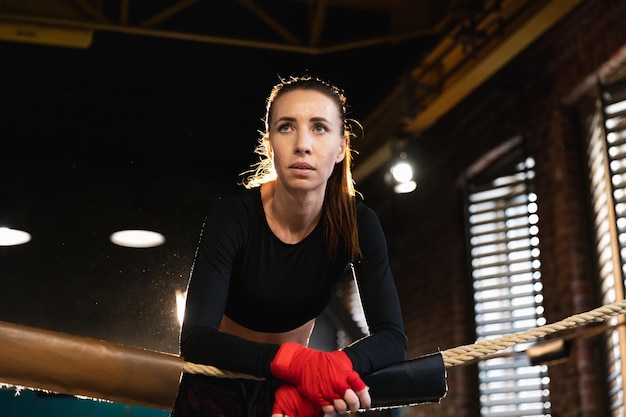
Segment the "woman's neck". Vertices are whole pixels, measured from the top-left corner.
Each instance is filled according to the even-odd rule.
[[[321,217],[323,202],[323,195],[316,194],[311,192],[293,193],[283,188],[275,181],[261,185],[261,196],[266,218],[272,232],[282,241],[286,243],[298,243],[311,233],[318,223]]]

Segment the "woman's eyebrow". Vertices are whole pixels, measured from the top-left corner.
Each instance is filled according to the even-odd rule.
[[[328,119],[324,117],[313,117],[309,119],[311,120],[309,121],[318,122],[325,122],[331,124],[333,123]]]
[[[297,118],[292,116],[282,116],[278,118],[277,118],[275,122],[273,123],[278,123],[284,121],[296,122]],[[315,122],[324,122],[332,125],[332,122],[328,119],[324,117],[311,117],[308,121]]]
[[[283,116],[278,118],[277,118],[275,123],[277,123],[281,121],[295,121],[296,119],[295,117],[289,116]]]

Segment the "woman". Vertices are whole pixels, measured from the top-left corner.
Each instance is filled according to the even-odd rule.
[[[261,160],[244,182],[246,189],[236,195],[223,198],[213,205],[206,219],[188,287],[186,310],[181,335],[181,354],[187,361],[260,377],[261,381],[250,379],[228,379],[189,374],[183,376],[172,416],[236,416],[313,417],[370,408],[371,398],[360,376],[405,359],[406,341],[396,289],[390,269],[385,238],[377,216],[357,198],[351,176],[350,124],[346,117],[346,99],[341,90],[319,79],[307,76],[284,79],[273,88],[267,100],[264,133],[257,148]],[[354,270],[370,334],[341,350],[324,353],[307,347],[316,317],[328,306],[334,284],[348,267]]]

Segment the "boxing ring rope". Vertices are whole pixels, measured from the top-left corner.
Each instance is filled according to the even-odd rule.
[[[223,378],[260,379],[251,375],[221,370],[215,367],[187,362],[180,356],[45,330],[0,321],[0,386],[13,386],[97,399],[166,410],[172,410],[182,373],[200,374]],[[437,354],[408,360],[398,366],[393,365],[363,378],[368,386],[388,385],[389,379],[400,378],[402,383],[394,384],[393,388],[407,391],[397,395],[412,395],[410,383],[417,380],[418,384],[431,390],[417,402],[432,402],[443,396],[429,388],[429,378],[443,379],[445,384],[445,369],[459,366],[518,344],[564,330],[571,329],[590,323],[599,323],[626,312],[626,299],[582,313],[573,315],[558,322],[499,337],[441,351]],[[378,372],[384,373],[389,370],[381,382],[375,378]],[[398,399],[391,399],[387,406],[396,406]],[[436,356],[442,365],[431,361]],[[422,363],[421,358],[429,360]]]
[[[587,312],[576,314],[555,323],[533,328],[517,333],[508,334],[500,337],[489,340],[484,340],[468,345],[461,346],[442,351],[445,368],[461,365],[487,355],[504,350],[514,345],[534,340],[541,337],[564,330],[571,329],[590,323],[595,323],[602,322],[626,312],[626,299],[614,303],[605,305]]]
[[[516,333],[507,334],[497,338],[486,340],[441,351],[445,367],[450,368],[474,361],[479,358],[501,351],[520,343],[528,342],[552,333],[577,327],[590,323],[602,322],[621,314],[626,313],[626,299],[614,303],[605,305],[587,312],[576,314],[557,322]],[[184,362],[184,372],[227,378],[257,378],[253,376],[220,370],[215,367]]]

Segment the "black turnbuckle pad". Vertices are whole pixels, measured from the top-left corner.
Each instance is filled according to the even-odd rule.
[[[447,393],[446,371],[441,353],[434,353],[400,362],[374,372],[361,378],[369,388],[369,392],[372,399],[371,409],[391,408],[421,404],[439,402]]]

